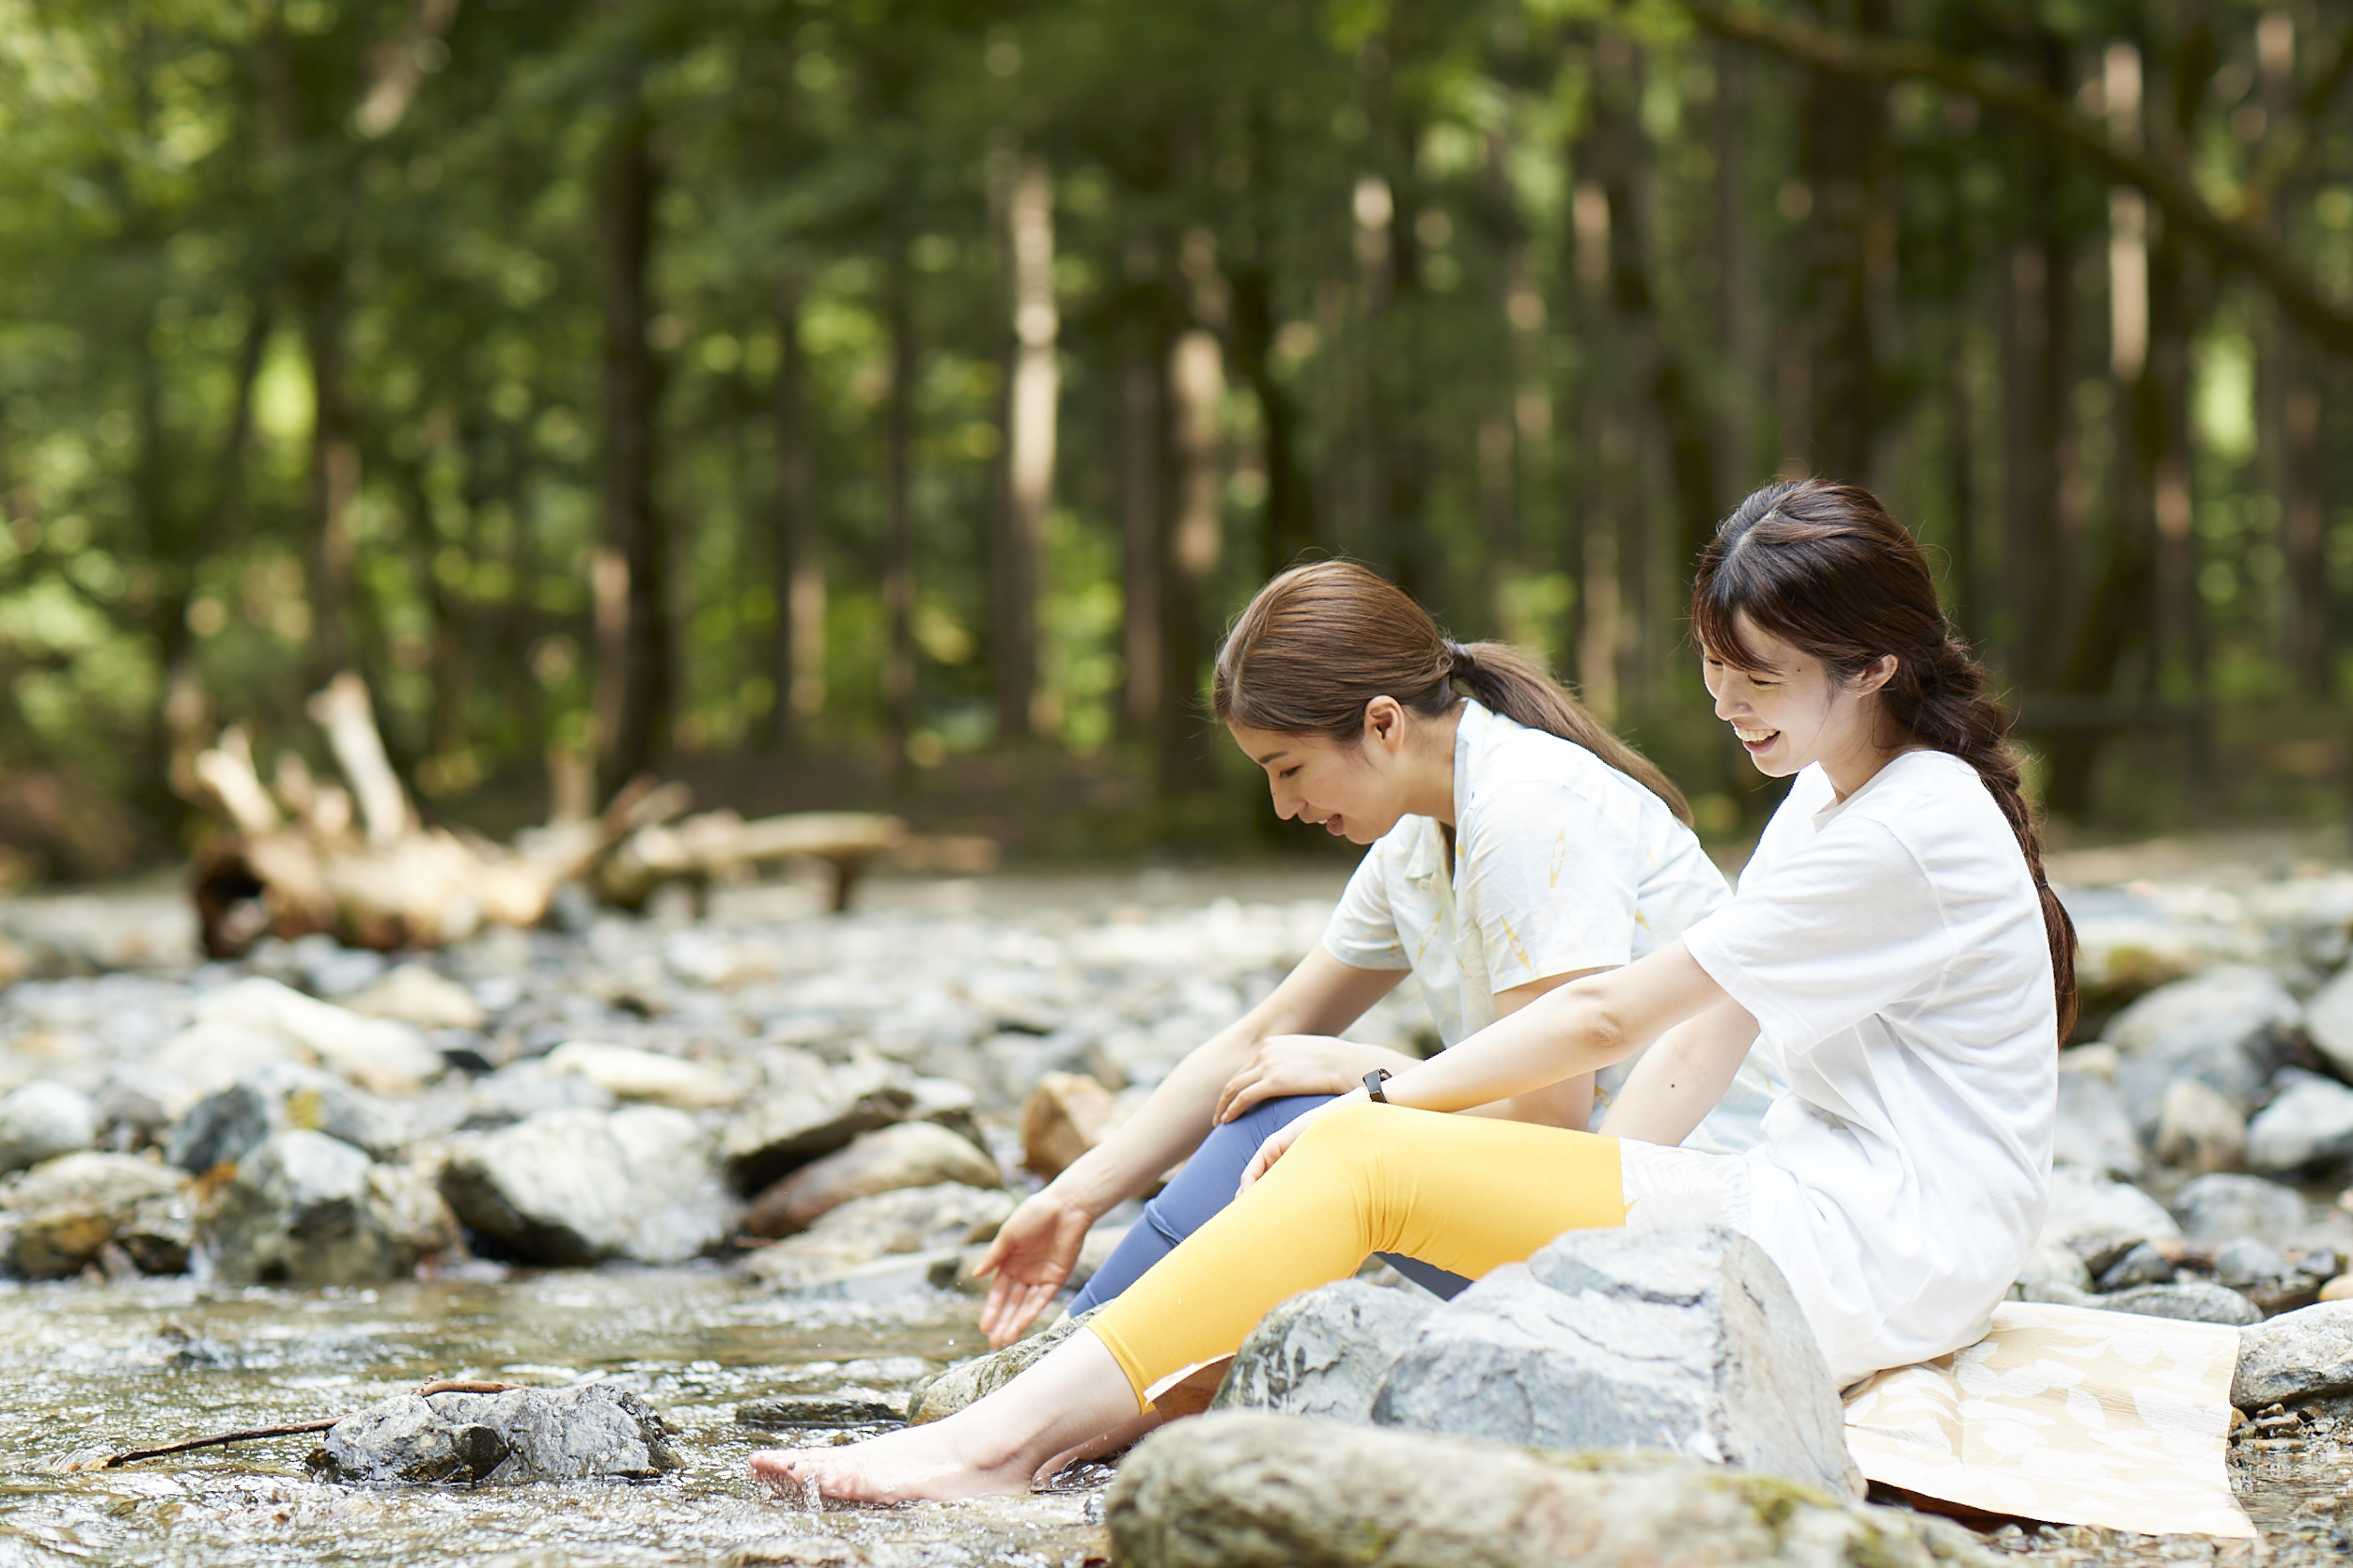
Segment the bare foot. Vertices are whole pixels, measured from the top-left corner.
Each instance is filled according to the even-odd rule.
[[[813,1491],[818,1498],[845,1502],[875,1504],[952,1500],[981,1496],[1021,1493],[1030,1490],[1033,1467],[1023,1465],[1019,1454],[991,1464],[976,1462],[940,1423],[906,1429],[847,1446],[765,1450],[755,1453],[748,1464],[754,1476],[780,1492]]]

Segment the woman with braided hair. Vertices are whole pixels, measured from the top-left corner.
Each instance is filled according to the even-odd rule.
[[[1691,616],[1714,707],[1765,774],[1794,779],[1729,902],[1642,958],[1551,989],[1444,1052],[1310,1111],[1267,1137],[1237,1199],[1015,1381],[947,1420],[849,1447],[756,1454],[754,1473],[848,1500],[909,1500],[1021,1489],[1059,1458],[1134,1421],[1175,1379],[1231,1353],[1267,1310],[1296,1293],[1349,1274],[1369,1252],[1395,1250],[1474,1278],[1573,1229],[1644,1222],[1646,1203],[1686,1220],[1703,1212],[1750,1236],[1780,1265],[1840,1384],[1952,1352],[1981,1339],[2036,1236],[2048,1198],[2060,1046],[2074,1020],[2073,931],[2046,880],[2003,712],[1942,614],[1924,553],[1870,493],[1814,480],[1759,489],[1727,518],[1699,563]],[[1458,1114],[1620,1062],[1648,1047],[1599,1133]],[[1754,1045],[1787,1084],[1764,1117],[1765,1143],[1737,1156],[1680,1146]]]
[[[1690,830],[1682,798],[1656,768],[1595,720],[1527,654],[1501,643],[1457,644],[1398,588],[1356,563],[1327,560],[1288,570],[1266,585],[1237,619],[1218,656],[1212,710],[1268,777],[1275,810],[1368,846],[1320,943],[1266,1000],[1178,1064],[1137,1114],[1016,1211],[978,1266],[993,1279],[981,1323],[993,1342],[1005,1344],[1030,1324],[1069,1276],[1087,1231],[1106,1210],[1185,1164],[1076,1297],[1074,1313],[1108,1302],[1234,1197],[1240,1173],[1267,1135],[1380,1070],[1401,1072],[1416,1059],[1335,1036],[1411,972],[1427,1001],[1440,1040],[1449,1046],[1570,979],[1642,957],[1724,902],[1728,889]],[[1591,1074],[1483,1107],[1481,1114],[1583,1128],[1597,1097]],[[1729,1151],[1753,1145],[1771,1089],[1753,1068],[1693,1138],[1694,1146]],[[1399,1255],[1395,1265],[1441,1295],[1461,1288],[1460,1278]]]

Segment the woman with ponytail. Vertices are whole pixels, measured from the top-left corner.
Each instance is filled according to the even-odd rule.
[[[1268,777],[1275,810],[1368,846],[1319,945],[1266,1001],[1181,1062],[1130,1121],[1025,1203],[1001,1230],[978,1270],[993,1277],[981,1325],[1000,1345],[1020,1335],[1068,1278],[1089,1227],[1114,1203],[1145,1191],[1173,1165],[1185,1165],[1074,1299],[1073,1313],[1108,1302],[1234,1197],[1239,1176],[1267,1135],[1380,1070],[1401,1072],[1417,1059],[1333,1037],[1411,972],[1427,1001],[1441,1041],[1450,1046],[1571,978],[1638,959],[1723,903],[1728,890],[1689,828],[1683,800],[1659,769],[1590,716],[1531,656],[1502,643],[1456,644],[1406,594],[1363,566],[1332,560],[1295,567],[1268,583],[1236,620],[1215,664],[1212,712]],[[1482,1113],[1582,1129],[1596,1100],[1591,1074],[1485,1107]],[[1753,1068],[1691,1141],[1719,1151],[1753,1146],[1771,1089]],[[1394,1265],[1441,1295],[1461,1288],[1463,1280],[1400,1255]]]
[[[1019,1378],[948,1420],[851,1447],[756,1454],[754,1472],[838,1498],[880,1502],[1022,1489],[1058,1457],[1132,1423],[1176,1378],[1231,1353],[1268,1309],[1387,1250],[1474,1278],[1573,1229],[1708,1216],[1751,1236],[1784,1272],[1839,1383],[1948,1354],[1979,1340],[2034,1244],[2048,1199],[2059,1046],[2075,1013],[2071,928],[2042,877],[2037,836],[1984,673],[1946,625],[1923,552],[1867,491],[1815,480],[1756,491],[1724,522],[1699,563],[1691,616],[1715,708],[1765,774],[1794,780],[1728,903],[1633,962],[1550,989],[1439,1056],[1361,1088],[1273,1131],[1252,1160],[1242,1195]],[[1459,1114],[1623,1061],[1647,1047],[1598,1134]],[[1766,1113],[1762,1146],[1733,1156],[1681,1146],[1754,1044],[1788,1085]]]

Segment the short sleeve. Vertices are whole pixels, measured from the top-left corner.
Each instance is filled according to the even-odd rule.
[[[1459,844],[1462,918],[1476,927],[1487,961],[1488,988],[1497,993],[1556,975],[1628,963],[1641,894],[1633,826],[1606,820],[1606,812],[1577,791],[1557,783],[1523,779],[1503,786],[1479,800],[1477,830]]]
[[[1733,901],[1684,932],[1682,941],[1694,959],[1784,1051],[1801,1051],[1938,983],[1955,956],[1936,889],[1912,853],[1884,824],[1862,818],[1834,825],[1810,843],[1796,847],[1763,876],[1745,878]]]
[[[1333,957],[1354,968],[1379,970],[1410,970],[1410,962],[1400,938],[1386,887],[1385,871],[1390,846],[1387,837],[1369,847],[1348,881],[1327,925],[1321,943]]]

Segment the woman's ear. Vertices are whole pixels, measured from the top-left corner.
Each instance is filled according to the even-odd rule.
[[[1394,753],[1403,748],[1406,732],[1406,714],[1401,705],[1388,695],[1379,695],[1367,702],[1364,712],[1363,741],[1368,744],[1376,744]]]
[[[1872,694],[1883,689],[1893,678],[1899,664],[1895,655],[1888,654],[1880,657],[1863,669],[1855,678],[1851,689],[1857,696]]]

